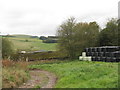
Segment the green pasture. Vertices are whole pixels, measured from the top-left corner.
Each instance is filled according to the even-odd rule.
[[[45,64],[31,65],[30,68],[34,68],[46,70],[52,72],[56,74],[58,78],[58,80],[56,84],[55,88],[116,88],[118,85],[118,63],[114,63],[100,62],[95,62],[79,61],[76,60],[74,61],[58,63]]]
[[[24,36],[26,35],[22,36],[19,35],[15,37],[8,37],[9,40],[12,41],[14,49],[17,50],[17,49],[22,50],[32,51],[37,50],[46,50],[55,51],[56,49],[56,45],[58,44],[54,43],[43,43],[41,42],[43,41],[38,38],[30,38],[30,36]]]

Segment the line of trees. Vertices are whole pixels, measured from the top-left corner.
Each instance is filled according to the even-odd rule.
[[[56,36],[50,36],[46,37],[44,36],[40,36],[39,40],[40,39],[41,39],[43,43],[57,43],[58,39],[58,37]]]
[[[118,23],[117,19],[113,18],[107,22],[106,26],[105,28],[101,30],[100,26],[99,26],[96,21],[92,22],[86,23],[88,22],[82,22],[76,23],[76,21],[74,17],[72,17],[70,18],[60,25],[58,29],[57,34],[59,38],[59,44],[58,46],[60,51],[66,53],[70,58],[71,59],[79,56],[81,52],[82,52],[84,48],[88,47],[103,46],[109,46],[118,45],[118,40],[120,37],[118,34]]]

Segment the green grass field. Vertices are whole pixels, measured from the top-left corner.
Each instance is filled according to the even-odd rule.
[[[118,85],[118,63],[114,63],[100,62],[93,62],[79,61],[75,60],[75,61],[64,62],[60,63],[46,64],[31,65],[30,68],[35,68],[40,69],[47,70],[54,73],[58,76],[58,80],[56,85],[55,88],[116,88]]]
[[[8,37],[10,41],[12,41],[14,46],[13,46],[15,49],[16,51],[17,49],[30,51],[31,49],[31,51],[38,50],[46,50],[55,51],[56,49],[56,45],[58,44],[54,43],[42,43],[42,40],[39,40],[39,38],[30,38],[30,36],[26,35],[14,35],[17,37]]]

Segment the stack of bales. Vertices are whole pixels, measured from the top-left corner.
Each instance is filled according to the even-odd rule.
[[[86,56],[91,56],[93,62],[94,61],[98,61],[111,62],[119,62],[120,60],[120,46],[105,46],[101,47],[97,47],[85,48],[84,52],[86,52]]]

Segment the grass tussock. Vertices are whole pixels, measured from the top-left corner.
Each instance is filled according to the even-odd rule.
[[[28,67],[27,69],[28,63],[26,62],[15,62],[7,60],[3,60],[2,62],[3,66],[2,73],[2,83],[3,81],[2,87],[5,88],[13,88],[17,87],[28,80],[29,78]]]

